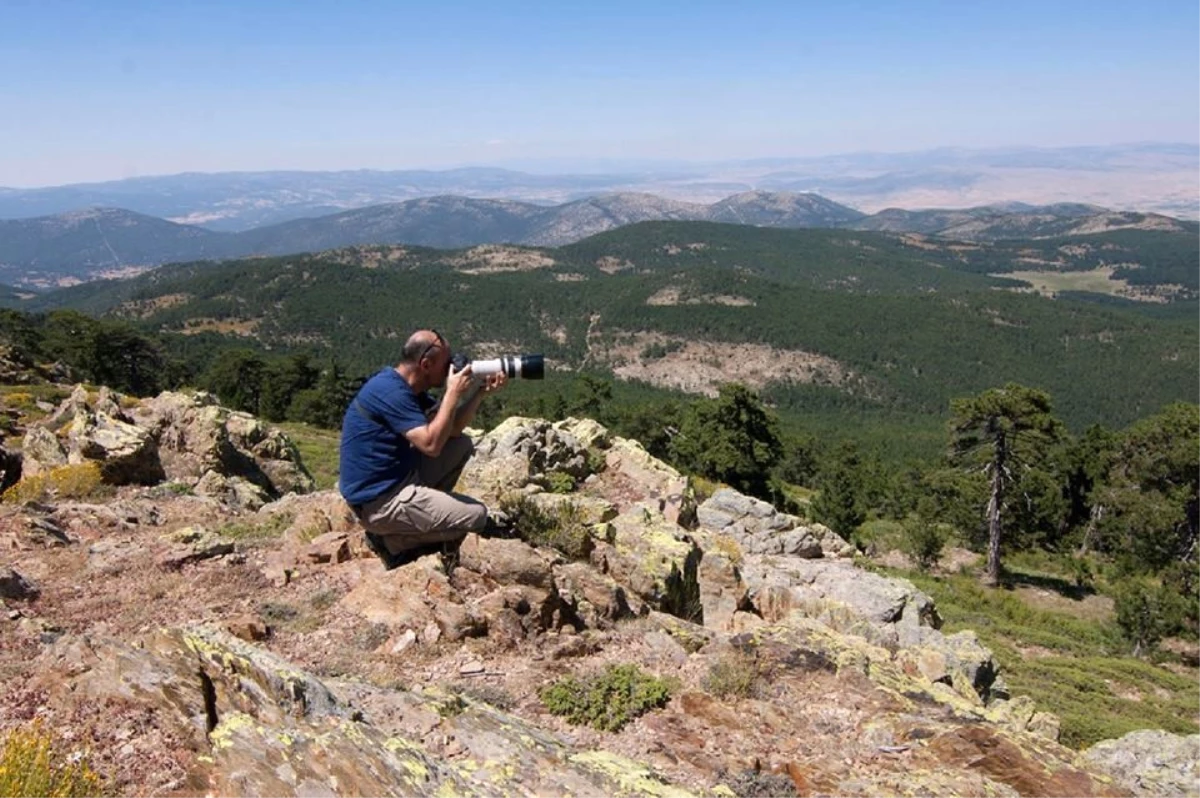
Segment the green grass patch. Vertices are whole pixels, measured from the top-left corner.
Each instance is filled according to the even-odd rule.
[[[321,428],[297,422],[287,422],[275,425],[285,432],[295,445],[301,456],[304,465],[314,478],[316,489],[321,490],[336,488],[340,468],[339,455],[340,431]]]
[[[1029,283],[1033,291],[1046,296],[1053,297],[1064,291],[1090,292],[1137,299],[1129,293],[1129,285],[1125,280],[1113,277],[1115,267],[1107,266],[1085,271],[1015,271],[993,276],[1015,279]]]
[[[1073,748],[1082,749],[1100,740],[1115,738],[1139,729],[1158,728],[1182,735],[1198,732],[1197,707],[1200,702],[1200,691],[1194,678],[1182,676],[1146,662],[1129,658],[1099,657],[1033,657],[1010,669],[1006,678],[1013,693],[1030,695],[1041,708],[1054,712],[1062,720],[1060,742]]]
[[[294,517],[289,513],[278,513],[261,522],[257,523],[250,521],[237,521],[229,523],[217,529],[217,534],[222,537],[247,544],[275,539],[281,535],[294,522]]]
[[[943,631],[949,634],[971,628],[993,652],[1012,694],[1031,696],[1041,709],[1056,714],[1061,720],[1061,742],[1078,750],[1103,739],[1115,738],[1135,729],[1159,728],[1182,734],[1200,732],[1200,683],[1193,674],[1185,676],[1129,655],[1130,647],[1113,621],[1092,619],[1031,606],[1013,591],[983,587],[975,575],[931,576],[912,571],[895,572],[933,597],[944,620]],[[1060,579],[1058,566],[1038,570],[1048,578]]]

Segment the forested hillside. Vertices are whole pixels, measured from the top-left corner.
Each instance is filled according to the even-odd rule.
[[[362,374],[395,359],[400,340],[411,327],[431,324],[473,354],[543,351],[555,369],[612,372],[662,386],[713,393],[722,376],[757,387],[787,415],[818,412],[891,413],[936,419],[944,417],[951,398],[1012,381],[1046,389],[1070,427],[1128,423],[1173,400],[1194,400],[1198,360],[1195,300],[1171,305],[1194,311],[1158,319],[1131,301],[1119,306],[1048,298],[1001,290],[1016,282],[975,272],[998,270],[1007,262],[999,245],[967,251],[911,244],[890,235],[822,230],[770,230],[702,223],[644,223],[557,249],[489,247],[452,251],[392,247],[358,248],[318,254],[172,266],[129,280],[83,285],[41,297],[33,308],[67,307],[126,320],[143,330],[187,333],[170,346],[179,353],[211,351],[227,345],[263,345],[275,353],[302,352],[319,362],[335,359],[348,374]],[[1150,257],[1168,269],[1186,261],[1174,244],[1150,237]],[[685,376],[710,368],[713,379],[690,384]],[[1085,260],[1095,252],[1077,247],[1072,257]],[[1118,247],[1120,239],[1100,242],[1098,247]]]

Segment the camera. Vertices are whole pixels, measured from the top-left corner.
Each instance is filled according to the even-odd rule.
[[[485,377],[502,372],[510,379],[518,378],[523,379],[540,380],[544,378],[544,359],[542,354],[530,354],[512,355],[486,360],[474,360],[462,353],[453,353],[450,364],[457,372],[469,364],[472,366],[472,375],[476,377]]]

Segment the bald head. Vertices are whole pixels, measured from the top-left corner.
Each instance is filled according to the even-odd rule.
[[[431,330],[419,330],[410,335],[402,350],[402,362],[414,366],[418,365],[421,359],[436,352],[437,347],[446,348],[446,341],[438,332]]]

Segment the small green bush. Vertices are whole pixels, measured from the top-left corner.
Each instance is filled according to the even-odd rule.
[[[734,651],[719,658],[711,664],[707,673],[702,682],[703,689],[720,698],[745,698],[754,695],[759,684],[760,673],[757,661],[751,656]]]
[[[531,501],[527,496],[514,499],[507,499],[501,502],[501,510],[510,517],[517,537],[535,546],[554,548],[573,560],[586,560],[594,547],[595,543],[591,530],[578,506],[574,502],[567,501],[548,509]]]
[[[664,706],[670,699],[671,687],[667,681],[644,674],[634,665],[610,666],[601,674],[584,679],[568,676],[540,690],[540,698],[551,713],[565,717],[571,724],[588,725],[603,731],[617,731],[637,717],[653,709]]]
[[[904,522],[900,548],[907,555],[925,572],[938,561],[950,532],[944,525],[936,524],[916,514],[907,517]]]
[[[19,798],[27,796],[43,796],[57,798],[69,798],[101,794],[102,780],[90,767],[86,759],[66,755],[60,750],[51,734],[43,729],[40,720],[29,725],[11,730],[0,745],[0,796]]]
[[[1153,649],[1163,637],[1173,632],[1179,627],[1183,616],[1182,599],[1171,589],[1144,578],[1128,578],[1117,585],[1114,597],[1117,623],[1123,634],[1133,645],[1133,656],[1139,656],[1145,650]]]
[[[568,473],[556,471],[547,472],[545,479],[547,488],[551,493],[562,494],[567,494],[574,490],[576,485],[575,478]]]

